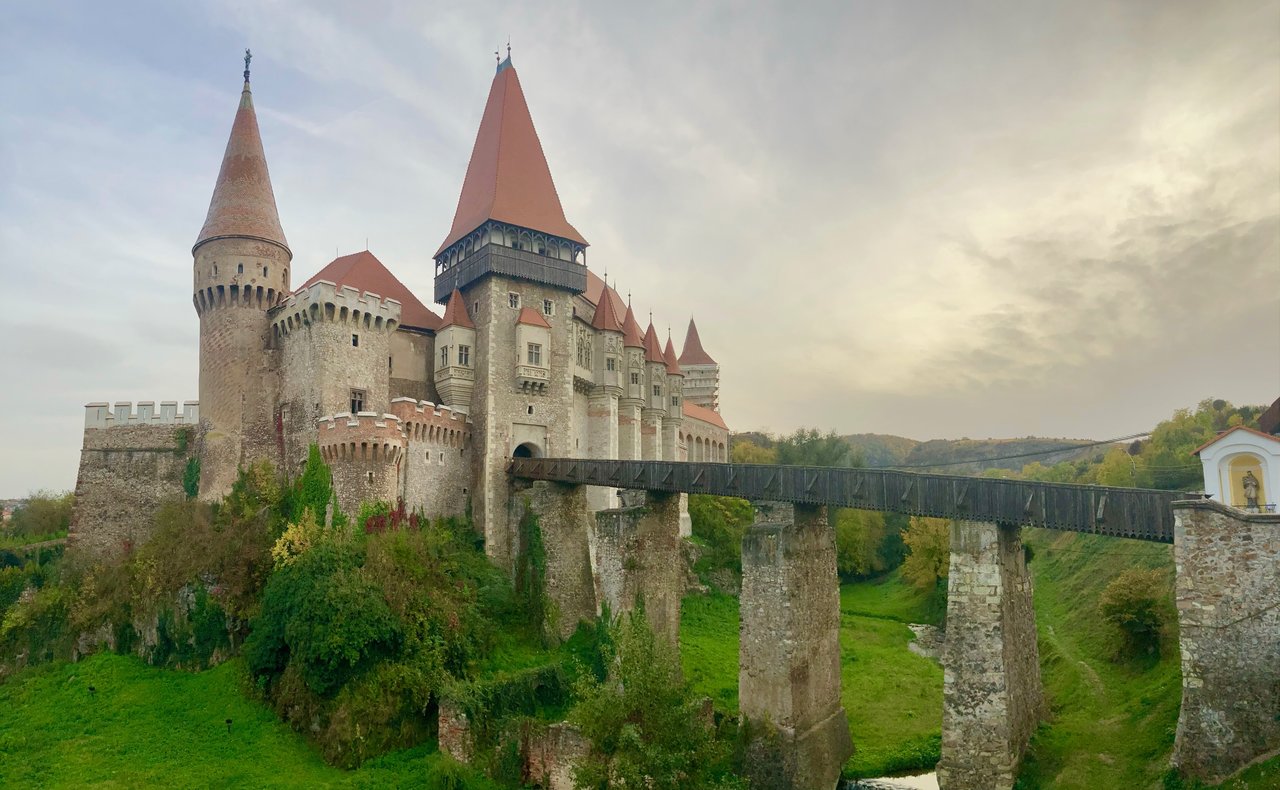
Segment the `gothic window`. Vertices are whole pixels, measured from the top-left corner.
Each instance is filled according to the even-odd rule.
[[[538,366],[542,366],[542,348],[541,344],[533,343],[527,343],[527,359],[529,365]]]
[[[510,308],[515,309],[520,309],[520,294],[511,291],[508,295],[508,303]]]
[[[243,274],[244,270],[244,268],[243,263],[239,263],[241,264],[238,264],[238,274]]]
[[[264,277],[268,276],[268,267],[264,265],[263,270],[263,275]]]
[[[351,343],[353,347],[359,347],[359,334],[351,334]]]
[[[448,367],[448,345],[441,346],[440,357],[440,364],[441,368]]]
[[[549,316],[554,315],[554,301],[547,299],[543,299],[543,311],[544,315]]]
[[[350,413],[356,414],[364,410],[365,391],[356,389],[350,391]]]
[[[457,354],[458,365],[462,367],[469,367],[469,357],[470,347],[467,345],[458,345]]]

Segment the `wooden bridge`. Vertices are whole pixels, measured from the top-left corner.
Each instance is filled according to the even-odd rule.
[[[993,522],[1010,525],[1023,525],[1167,543],[1174,542],[1172,502],[1188,497],[1178,492],[906,472],[893,470],[688,462],[546,458],[513,458],[508,472],[515,478],[655,491],[705,494],[901,513],[911,515]]]

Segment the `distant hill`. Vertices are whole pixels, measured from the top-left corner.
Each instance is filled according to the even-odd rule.
[[[989,469],[1021,470],[1025,465],[1037,461],[1048,467],[1064,461],[1073,461],[1103,456],[1110,446],[1094,445],[1091,440],[1032,437],[1011,439],[983,439],[933,440],[915,443],[899,463],[904,466],[940,466],[923,470],[951,474],[977,474]],[[1000,459],[1008,456],[1022,457],[959,464],[954,462],[975,459]]]
[[[902,464],[908,456],[920,442],[908,438],[892,435],[868,433],[848,435],[841,437],[862,460],[864,465],[870,467],[882,467]]]

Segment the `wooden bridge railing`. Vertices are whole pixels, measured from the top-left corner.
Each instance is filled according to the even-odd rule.
[[[508,472],[517,478],[657,491],[699,493],[806,504],[817,504],[924,516],[967,519],[1034,526],[1168,543],[1173,543],[1172,502],[1187,496],[1178,492],[918,473],[888,470],[738,464],[538,458],[514,458]]]

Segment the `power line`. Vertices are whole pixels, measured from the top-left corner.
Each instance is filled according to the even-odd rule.
[[[1150,435],[1150,430],[1131,435],[1083,444],[1066,446],[1054,449],[1000,456],[948,461],[927,464],[899,465],[866,468],[895,469],[917,469],[942,467],[995,461],[1010,460],[1075,451],[1136,439]]]

